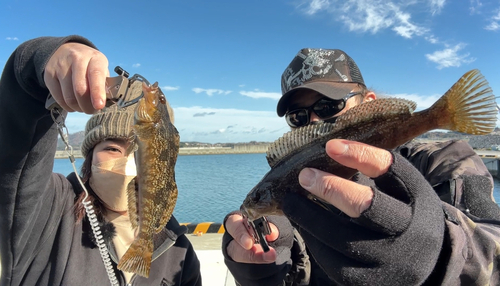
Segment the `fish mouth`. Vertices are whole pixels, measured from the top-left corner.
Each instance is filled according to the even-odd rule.
[[[157,86],[154,85],[150,86],[146,85],[144,82],[142,88],[144,97],[140,99],[136,110],[135,119],[139,122],[154,122],[155,116],[158,106],[161,101],[159,98],[160,93]]]
[[[273,191],[275,187],[270,182],[261,182],[250,191],[245,198],[240,209],[240,211],[244,214],[250,219],[254,220],[264,216],[278,214],[282,214],[280,205],[281,201],[280,196],[275,196]]]
[[[244,201],[240,208],[242,215],[246,217],[250,220],[255,220],[263,216],[274,215],[281,215],[283,214],[277,203],[272,200],[260,200],[256,201],[251,198],[247,197]]]
[[[143,86],[144,99],[148,105],[157,106],[159,102],[158,95],[158,88],[154,86],[147,86],[145,83]]]
[[[248,207],[244,205],[243,204],[240,208],[240,213],[241,211],[242,215],[252,221],[260,218],[264,216],[275,215],[284,215],[281,209],[276,206],[270,205],[265,207],[261,206]]]
[[[250,220],[255,220],[263,216],[258,210],[251,208],[245,207],[247,206],[242,205],[240,208],[240,211],[243,217],[247,218]]]

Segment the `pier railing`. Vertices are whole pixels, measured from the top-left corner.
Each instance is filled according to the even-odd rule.
[[[475,150],[477,154],[481,157],[484,164],[485,164],[492,176],[499,178],[500,178],[500,151],[490,150]]]

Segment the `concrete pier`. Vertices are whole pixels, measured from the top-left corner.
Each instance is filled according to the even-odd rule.
[[[192,244],[198,258],[200,260],[202,280],[203,285],[226,286],[236,286],[234,279],[224,263],[223,255],[221,250],[222,238],[222,233],[211,233],[197,234],[193,233],[186,235]]]

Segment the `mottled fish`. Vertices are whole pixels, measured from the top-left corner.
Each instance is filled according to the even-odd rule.
[[[282,214],[281,206],[284,195],[288,192],[299,192],[309,197],[309,193],[302,189],[298,181],[298,174],[304,167],[313,167],[336,175],[345,178],[350,178],[358,171],[347,167],[338,163],[326,155],[325,148],[326,142],[332,139],[339,138],[366,143],[370,145],[389,150],[397,147],[428,131],[435,129],[443,129],[478,135],[483,135],[492,132],[496,125],[497,107],[494,96],[487,82],[478,70],[472,70],[463,75],[437,102],[429,108],[415,113],[416,104],[408,100],[392,98],[381,98],[355,106],[339,116],[335,123],[323,123],[302,127],[285,134],[271,145],[267,152],[267,159],[271,169],[255,187],[249,192],[240,209],[249,219],[253,220],[265,215]]]
[[[173,115],[164,95],[158,87],[158,82],[150,86],[143,83],[143,91],[144,97],[139,100],[135,110],[133,132],[135,137],[134,141],[138,148],[135,154],[137,169],[137,175],[136,182],[132,181],[128,193],[129,216],[133,227],[139,227],[138,235],[119,262],[118,269],[134,273],[147,278],[150,270],[154,245],[153,241],[154,235],[160,232],[171,218],[176,202],[178,193],[174,171],[179,149],[179,134],[172,122]],[[137,184],[137,192],[134,185]]]

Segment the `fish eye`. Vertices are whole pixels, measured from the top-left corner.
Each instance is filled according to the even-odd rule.
[[[160,103],[165,104],[166,104],[166,99],[164,95],[162,93],[159,97],[159,99]]]

